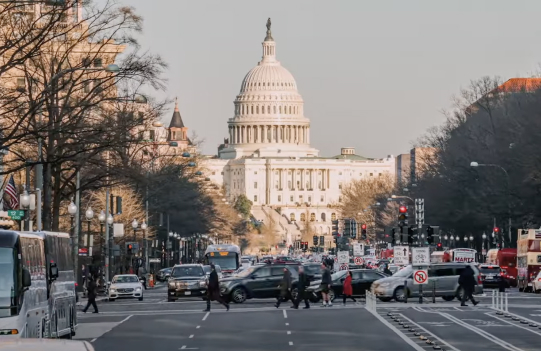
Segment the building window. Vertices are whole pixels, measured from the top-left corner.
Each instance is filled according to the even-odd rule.
[[[305,222],[306,220],[306,215],[305,213],[301,213],[300,218],[301,222]]]
[[[320,202],[323,203],[324,202],[324,198],[323,194],[320,198]]]
[[[295,215],[296,214],[292,213],[290,215],[290,221],[295,221],[296,219],[295,220]]]
[[[149,139],[152,141],[156,140],[155,139],[155,130],[150,130],[150,135]]]
[[[282,199],[281,195],[278,195],[278,202],[281,202],[282,200]]]
[[[326,214],[325,213],[321,213],[321,219],[324,223],[326,220]]]
[[[254,175],[257,175],[257,171],[254,171]]]
[[[224,172],[221,172],[221,175],[224,175]]]
[[[91,89],[91,85],[89,81],[85,81],[84,83],[84,87],[83,89],[84,93],[90,93]]]
[[[332,213],[331,216],[331,220],[334,221],[336,220],[336,213]]]
[[[254,189],[257,189],[257,182],[254,182]]]
[[[339,189],[342,189],[342,183],[339,183]]]
[[[101,58],[95,58],[93,62],[94,66],[94,67],[99,68],[103,66],[103,62]]]
[[[342,196],[340,196],[338,200],[338,202],[342,202]]]
[[[215,175],[216,172],[215,173],[213,170],[212,175]]]
[[[288,188],[291,190],[293,190],[292,186],[292,182],[290,181],[288,181]]]
[[[310,221],[313,222],[314,222],[316,218],[315,213],[311,213],[310,217]]]
[[[25,78],[17,78],[17,90],[20,91],[24,91],[26,87],[26,83]]]
[[[254,195],[254,202],[255,202],[259,201],[257,199],[257,195]]]
[[[318,187],[321,191],[322,187],[322,183],[320,180],[318,183]]]
[[[308,196],[308,201],[310,204],[312,200],[311,196]]]
[[[339,172],[339,175],[342,175],[342,172]]]
[[[290,202],[293,202],[294,200],[294,196],[290,196]]]
[[[373,175],[373,173],[370,173],[371,178]]]

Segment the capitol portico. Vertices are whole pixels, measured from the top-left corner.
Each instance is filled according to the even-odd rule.
[[[326,247],[332,242],[331,221],[340,215],[335,207],[341,200],[341,188],[352,180],[395,173],[395,160],[393,156],[382,159],[372,159],[356,155],[354,147],[342,148],[339,155],[331,157],[319,157],[319,151],[310,146],[310,120],[304,116],[304,102],[298,91],[296,82],[292,75],[276,58],[276,44],[272,36],[269,20],[263,46],[262,60],[245,77],[234,103],[234,116],[228,120],[229,136],[219,148],[217,157],[208,157],[204,165],[207,169],[206,176],[214,183],[224,188],[227,198],[231,201],[243,193],[254,203],[253,214],[256,219],[266,222],[271,218],[277,223],[277,228],[289,244],[300,238],[301,231],[308,222],[318,235],[326,235]]]

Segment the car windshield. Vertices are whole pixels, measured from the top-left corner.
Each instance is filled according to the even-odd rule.
[[[341,271],[334,273],[331,275],[332,281],[338,280],[342,278],[346,275],[347,271],[343,270],[345,271]]]
[[[204,276],[206,275],[204,269],[200,266],[180,266],[178,267],[174,267],[171,273],[171,277],[175,278],[184,277],[199,277]]]
[[[138,277],[134,276],[116,276],[115,278],[114,276],[112,283],[134,283],[139,282],[139,281]]]
[[[211,267],[208,265],[204,266],[203,267],[203,268],[206,274],[210,274],[211,272]]]
[[[321,269],[319,264],[317,265],[304,265],[305,273],[312,275],[321,274]]]
[[[14,250],[10,248],[0,248],[0,317],[5,317],[10,316],[10,307],[15,305],[16,291],[15,287],[16,283],[16,274],[14,258]]]
[[[494,267],[480,266],[479,269],[480,273],[485,274],[498,274],[500,273],[500,269],[501,268],[492,266]]]
[[[412,268],[413,267],[409,266],[405,268],[400,270],[393,274],[393,277],[409,277],[412,273]]]

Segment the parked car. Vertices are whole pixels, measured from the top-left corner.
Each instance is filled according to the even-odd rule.
[[[111,285],[109,289],[108,297],[109,301],[114,301],[117,299],[136,298],[140,301],[143,301],[143,286],[139,278],[134,274],[126,274],[124,275],[115,275],[112,280]]]
[[[463,289],[459,287],[458,280],[461,273],[469,263],[441,263],[439,264],[433,264],[428,267],[428,284],[424,285],[425,296],[431,295],[434,287],[436,296],[441,297],[446,301],[451,301],[456,297],[462,299]],[[371,290],[382,301],[389,301],[393,299],[402,302],[408,297],[419,296],[419,285],[413,283],[414,268],[410,265],[397,272],[392,276],[378,280],[372,284]],[[483,294],[483,286],[479,269],[474,265],[470,265],[474,272],[475,279],[479,283],[475,287],[474,294]]]
[[[353,296],[365,296],[367,290],[370,291],[372,283],[380,279],[387,277],[385,274],[376,270],[366,269],[357,269],[353,270],[349,270],[352,272],[352,284]],[[331,288],[329,292],[329,297],[331,302],[338,296],[342,295],[344,281],[348,271],[344,270],[331,274],[332,281]],[[307,291],[315,296],[311,301],[316,302],[321,299],[321,288],[320,290],[321,280],[312,282]]]
[[[171,277],[168,282],[168,287],[167,298],[169,302],[175,301],[179,298],[197,296],[201,297],[204,296],[207,290],[207,275],[206,275],[202,265],[198,264],[185,264],[181,265],[175,265],[171,272]]]
[[[286,264],[263,264],[251,266],[236,275],[222,279],[220,286],[221,293],[228,301],[232,301],[236,303],[244,303],[247,299],[258,298],[275,298],[279,296],[280,292],[279,285],[282,279],[284,272],[284,268],[288,268],[292,275],[292,292],[295,298],[296,286],[298,279],[298,274],[294,265]]]

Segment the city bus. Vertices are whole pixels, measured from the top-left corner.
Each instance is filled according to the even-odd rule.
[[[541,230],[532,229],[524,230],[519,229],[518,233],[517,250],[517,284],[520,291],[532,291],[532,281],[537,275],[541,268]]]
[[[209,245],[205,252],[204,260],[206,264],[214,264],[220,266],[223,274],[226,275],[230,274],[240,268],[241,264],[241,253],[240,249],[237,245],[227,244],[221,245]]]
[[[65,337],[70,338],[75,335],[77,323],[75,284],[75,276],[69,235],[65,233],[42,232],[34,233],[0,230],[0,341],[5,338],[56,338]]]

